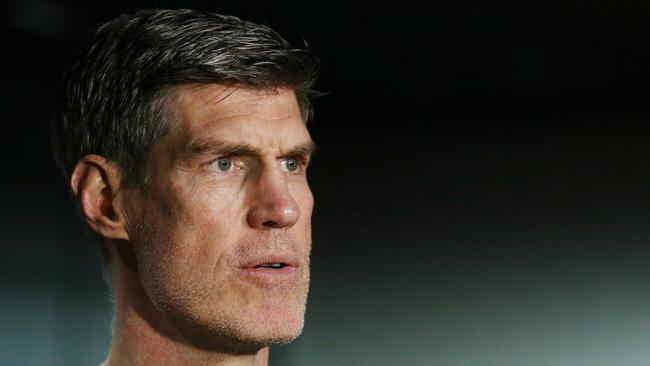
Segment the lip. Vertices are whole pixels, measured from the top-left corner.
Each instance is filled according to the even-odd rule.
[[[299,258],[296,254],[292,253],[269,253],[265,254],[259,254],[245,261],[243,265],[240,266],[241,269],[247,269],[254,268],[258,266],[263,264],[274,263],[282,263],[289,267],[298,267],[300,262]]]
[[[269,253],[267,254],[262,254],[256,255],[252,258],[245,261],[243,265],[241,265],[239,269],[248,274],[262,276],[266,277],[269,276],[273,277],[278,276],[282,277],[289,276],[296,274],[300,265],[300,259],[295,253]],[[280,263],[286,265],[281,268],[259,267],[261,264]]]

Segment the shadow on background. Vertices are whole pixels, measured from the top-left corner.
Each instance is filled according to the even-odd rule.
[[[90,28],[120,13],[143,7],[188,7],[221,12],[268,24],[297,44],[304,38],[323,63],[318,89],[331,93],[315,101],[316,118],[311,130],[320,147],[309,177],[317,200],[314,222],[313,277],[305,332],[295,343],[272,350],[271,365],[639,365],[650,360],[650,301],[648,136],[650,68],[647,4],[498,4],[475,1],[439,3],[427,9],[403,5],[362,7],[338,6],[325,2],[295,6],[266,3],[255,6],[195,1],[115,2],[92,5],[70,1],[14,0],[4,3],[3,142],[0,146],[4,170],[0,193],[4,255],[0,258],[0,364],[91,365],[102,362],[110,341],[110,304],[101,277],[99,255],[86,238],[65,188],[52,163],[48,143],[48,123],[62,66]]]

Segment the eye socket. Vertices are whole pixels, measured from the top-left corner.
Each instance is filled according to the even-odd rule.
[[[299,165],[299,163],[298,159],[294,158],[289,158],[285,160],[285,165],[287,170],[291,172],[293,172],[297,170]]]
[[[226,172],[230,170],[233,164],[231,158],[223,157],[214,161],[213,165],[217,165],[215,166],[220,170],[224,172]]]

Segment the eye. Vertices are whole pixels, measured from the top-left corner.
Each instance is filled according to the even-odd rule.
[[[298,159],[294,158],[289,158],[285,160],[285,165],[287,170],[291,172],[293,172],[297,170],[299,165],[299,163]]]
[[[220,158],[219,158],[213,162],[213,166],[214,165],[220,170],[224,172],[226,172],[230,170],[233,164],[231,158],[224,157]]]

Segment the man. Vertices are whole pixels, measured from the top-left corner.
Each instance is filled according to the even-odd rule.
[[[119,17],[101,26],[65,73],[63,91],[54,125],[54,147],[86,222],[101,244],[108,276],[115,299],[115,324],[111,350],[104,365],[267,365],[269,345],[289,342],[301,334],[308,288],[313,198],[305,174],[314,145],[305,125],[311,114],[310,99],[318,62],[304,50],[294,48],[271,29],[236,18],[187,10],[149,10]]]

